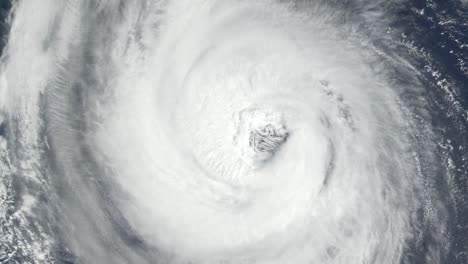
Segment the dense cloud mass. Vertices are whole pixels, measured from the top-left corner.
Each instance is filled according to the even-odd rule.
[[[164,263],[323,264],[404,263],[457,264],[468,263],[468,38],[468,7],[461,1],[447,1],[363,0],[133,0],[14,0],[4,15],[4,43],[0,67],[0,263]]]

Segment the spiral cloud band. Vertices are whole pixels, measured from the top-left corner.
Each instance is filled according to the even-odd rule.
[[[430,80],[419,66],[416,53],[411,57],[402,50],[404,43],[394,40],[401,32],[393,26],[397,18],[390,12],[407,1],[294,1],[176,0],[100,1],[24,0],[13,5],[10,32],[1,63],[0,105],[7,132],[2,147],[4,180],[19,178],[24,186],[17,194],[23,211],[16,217],[26,226],[34,227],[26,237],[24,227],[10,228],[21,241],[33,241],[29,247],[4,240],[37,262],[101,263],[443,263],[452,245],[451,214],[455,205],[450,199],[450,171],[441,164],[450,157],[440,151],[438,143],[442,137],[432,114],[436,106],[428,94]],[[454,111],[460,131],[466,129],[467,111]]]

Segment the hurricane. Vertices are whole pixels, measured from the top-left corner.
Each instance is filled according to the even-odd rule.
[[[468,263],[468,6],[467,1],[400,0],[46,0],[2,1],[0,77],[0,263],[101,263],[272,264],[399,263],[459,264]]]

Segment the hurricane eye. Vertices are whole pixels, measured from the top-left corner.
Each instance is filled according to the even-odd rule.
[[[288,134],[284,128],[279,128],[275,129],[270,123],[265,127],[260,127],[250,132],[249,141],[249,145],[255,150],[253,151],[268,152],[273,153],[278,150],[281,145],[287,140]]]
[[[235,138],[235,144],[243,160],[248,164],[257,167],[271,159],[277,151],[280,151],[281,147],[285,144],[290,134],[286,126],[285,122],[280,113],[274,112],[274,110],[248,109],[241,112],[237,125],[237,132]]]

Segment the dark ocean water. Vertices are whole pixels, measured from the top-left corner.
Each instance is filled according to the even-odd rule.
[[[457,190],[454,199],[454,208],[448,212],[449,216],[450,229],[453,230],[452,239],[452,246],[444,263],[465,263],[468,259],[468,190],[468,178],[467,169],[468,152],[466,148],[468,142],[467,121],[468,97],[468,40],[468,6],[460,1],[413,1],[401,10],[398,16],[402,19],[394,26],[405,29],[405,35],[402,39],[419,55],[418,59],[419,67],[424,70],[423,74],[427,80],[429,98],[441,109],[434,109],[432,114],[437,117],[432,122],[436,126],[453,147],[446,149],[447,144],[443,140],[439,145],[439,152],[449,152],[449,157],[453,160],[454,164],[458,164],[458,169],[454,168],[454,185]],[[455,190],[448,188],[446,195]],[[425,263],[423,258],[415,263]]]
[[[433,223],[423,223],[416,242],[407,248],[401,262],[420,264],[427,263],[464,264],[468,263],[468,2],[455,0],[412,0],[393,5],[393,9],[397,18],[388,29],[392,41],[398,44],[393,52],[385,39],[375,41],[375,46],[409,59],[412,65],[418,72],[418,77],[426,89],[423,96],[428,102],[432,128],[438,133],[435,160],[439,165],[434,174],[441,176],[436,178],[437,196],[442,198],[440,202],[448,206],[440,213],[447,221],[447,226],[440,229]],[[19,170],[0,170],[0,175],[6,190],[4,196],[0,196],[0,257],[0,263],[83,263],[63,240],[61,229],[53,223],[61,217],[48,203],[54,199],[49,197],[47,192],[48,176],[43,176],[44,186],[15,177]],[[35,211],[35,215],[42,215],[43,220],[36,222],[33,216],[14,218],[17,212],[26,201],[21,197],[25,189],[35,191],[43,207]],[[0,4],[0,15],[4,22],[0,25],[1,45],[4,46],[8,39],[9,25],[7,21],[11,6],[10,1],[2,0]],[[10,126],[13,119],[8,119],[0,124],[0,137],[7,138],[10,145],[14,142],[18,127]],[[122,231],[119,235],[140,250],[144,251],[145,245],[129,231]],[[446,236],[449,243],[439,246],[434,239],[434,233],[440,233]],[[11,160],[4,162],[13,164],[23,157],[10,155]],[[396,74],[396,82],[406,82],[404,75]],[[115,226],[126,226],[117,218]],[[402,33],[396,36],[392,35],[396,28]],[[427,217],[423,212],[419,212],[421,219]],[[435,256],[428,253],[433,251],[440,252]],[[370,25],[369,34],[374,34]],[[45,171],[39,167],[40,174]],[[422,169],[431,167],[422,165]],[[445,178],[450,174],[450,181]]]

